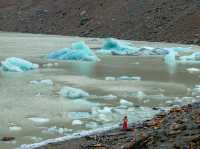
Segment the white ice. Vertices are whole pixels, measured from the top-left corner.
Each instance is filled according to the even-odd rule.
[[[62,88],[59,93],[61,96],[66,97],[73,99],[86,97],[90,96],[88,95],[90,94],[80,89],[67,86],[66,86],[62,87]]]
[[[35,64],[23,59],[14,57],[10,57],[12,58],[7,58],[6,60],[1,62],[2,66],[2,68],[4,71],[19,72],[24,72],[30,70],[39,68],[39,65],[37,64]]]

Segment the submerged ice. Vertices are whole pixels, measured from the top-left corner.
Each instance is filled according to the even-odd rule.
[[[12,58],[7,58],[6,60],[1,62],[2,66],[2,68],[4,71],[19,72],[24,72],[30,70],[39,68],[39,65],[37,64],[35,64],[23,59],[14,57],[10,57]]]
[[[94,53],[85,43],[85,42],[80,41],[82,42],[78,42],[72,43],[72,44],[71,48],[66,48],[62,49],[49,53],[47,57],[48,59],[65,60],[75,60],[92,61],[97,61],[99,60],[97,56]]]

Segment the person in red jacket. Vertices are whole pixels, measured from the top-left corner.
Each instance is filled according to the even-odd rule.
[[[123,120],[123,130],[128,130],[128,119],[126,115]]]

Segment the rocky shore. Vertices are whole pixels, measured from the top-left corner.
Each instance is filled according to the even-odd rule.
[[[39,149],[61,149],[65,148],[76,149],[122,149],[120,148],[127,149],[174,149],[200,149],[200,102],[198,103],[189,104],[182,107],[174,107],[167,113],[164,112],[157,115],[152,119],[144,122],[140,124],[132,124],[129,126],[131,130],[125,131],[118,129],[112,130],[102,133],[84,137],[83,138],[71,140],[54,144],[50,144]]]

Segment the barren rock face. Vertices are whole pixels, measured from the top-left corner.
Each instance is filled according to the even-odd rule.
[[[123,1],[119,0],[111,1],[105,1],[101,0],[97,1],[89,0],[80,1],[74,0],[29,0],[24,1],[22,0],[2,0],[0,6],[0,30],[7,31],[24,32],[39,33],[58,34],[76,36],[110,37],[109,36],[120,38],[139,40],[164,41],[199,44],[200,32],[199,25],[200,27],[200,1],[196,0],[168,0],[146,1],[131,0]]]

